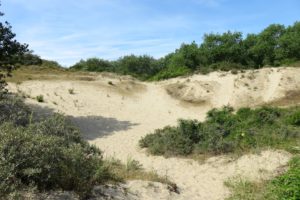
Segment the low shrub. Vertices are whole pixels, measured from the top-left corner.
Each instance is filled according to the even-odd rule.
[[[300,111],[295,111],[297,112],[293,112],[290,116],[289,115],[287,120],[289,124],[293,125],[300,126]]]
[[[182,155],[188,155],[194,153],[202,153],[217,154],[239,152],[244,152],[254,148],[275,147],[285,148],[292,145],[287,144],[295,144],[300,138],[300,128],[296,126],[298,117],[297,113],[300,109],[300,107],[285,109],[266,107],[254,109],[246,108],[241,108],[235,113],[231,107],[225,107],[221,109],[213,109],[207,113],[207,119],[203,122],[199,122],[195,120],[179,120],[178,126],[174,127],[167,126],[166,128],[156,130],[153,134],[149,134],[142,138],[139,142],[140,147],[147,148],[150,153],[157,155],[173,156]],[[291,115],[292,110],[297,110]],[[286,122],[288,118],[289,123]]]
[[[189,154],[193,151],[193,147],[194,143],[200,139],[198,132],[198,128],[199,124],[195,121],[183,120],[179,120],[179,127],[170,127],[168,126],[162,129],[156,130],[154,134],[148,135],[140,140],[140,146],[143,148],[148,148],[150,153],[158,155],[162,154],[169,155],[185,155]]]
[[[44,96],[42,95],[38,95],[37,97],[36,95],[36,100],[41,103],[44,102]]]
[[[75,94],[74,90],[75,89],[72,88],[68,89],[69,94],[73,94],[71,95]]]
[[[28,127],[16,127],[9,123],[2,124],[0,128],[0,135],[1,139],[0,144],[0,179],[3,180],[0,184],[0,193],[2,196],[23,188],[30,187],[35,187],[40,191],[53,189],[72,190],[76,191],[81,197],[86,197],[89,193],[95,184],[100,184],[112,178],[108,170],[104,167],[101,153],[98,149],[87,144],[86,142],[78,140],[77,133],[73,134],[77,137],[69,137],[73,133],[60,135],[59,129],[63,130],[61,122],[55,118],[41,123],[35,124]],[[45,126],[49,121],[56,122],[59,128],[49,125],[47,130]]]
[[[0,99],[0,124],[1,124],[5,122],[11,122],[16,125],[21,125],[23,126],[28,124],[29,122],[31,113],[28,107],[24,104],[22,100],[17,97],[13,96],[8,96],[8,97]]]
[[[72,190],[78,193],[79,196],[83,198],[87,197],[94,186],[107,181],[113,181],[118,180],[109,170],[103,161],[101,151],[95,147],[90,145],[80,137],[80,132],[62,115],[56,114],[46,119],[41,119],[35,122],[30,111],[21,100],[13,96],[8,96],[0,100],[0,192],[0,196],[5,199],[11,194],[19,191],[35,189],[39,191],[56,190]]]
[[[64,140],[68,143],[72,142],[77,143],[82,143],[83,141],[81,137],[80,131],[78,129],[71,125],[71,122],[66,119],[63,115],[59,114],[54,114],[54,115],[48,118],[37,123],[34,123],[29,126],[28,125],[28,130],[33,133],[38,134],[49,136],[56,136],[64,138]]]
[[[176,77],[186,75],[187,75],[192,72],[191,71],[189,68],[182,66],[184,67],[172,67],[166,68],[161,71],[149,79],[150,80],[155,81],[167,79]]]

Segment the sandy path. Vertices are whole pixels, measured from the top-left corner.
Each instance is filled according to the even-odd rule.
[[[254,179],[271,176],[277,168],[285,164],[289,159],[289,155],[283,152],[275,151],[266,151],[259,155],[248,155],[233,161],[228,160],[228,158],[216,157],[210,159],[203,164],[189,159],[171,158],[167,159],[159,156],[149,156],[137,146],[140,138],[158,128],[176,124],[178,118],[203,120],[207,111],[213,107],[218,107],[229,104],[238,107],[247,103],[250,105],[262,103],[266,100],[271,100],[283,94],[286,88],[294,88],[299,85],[300,70],[284,69],[280,71],[261,70],[255,80],[242,80],[238,75],[214,73],[207,76],[197,75],[188,78],[179,78],[157,83],[142,83],[99,76],[96,81],[33,81],[25,82],[18,86],[10,85],[12,91],[20,90],[32,97],[43,94],[46,102],[42,104],[30,99],[26,100],[31,104],[38,104],[35,108],[46,112],[50,109],[62,112],[71,117],[75,124],[79,126],[88,141],[102,149],[107,157],[113,156],[125,162],[129,158],[140,161],[145,169],[155,171],[163,176],[167,176],[178,185],[181,194],[176,196],[168,197],[174,199],[223,199],[230,193],[223,183],[230,177],[239,175]],[[176,98],[170,96],[165,89],[168,85],[182,82],[187,85],[188,91],[182,91],[183,95]],[[203,90],[209,102],[195,106],[179,100],[187,95],[193,94],[203,95]],[[247,81],[261,87],[256,90],[249,89],[246,83]],[[296,85],[283,87],[285,83],[283,77],[290,77],[285,80]],[[76,93],[72,95],[67,90],[72,88]],[[202,86],[204,82],[205,89],[198,91]],[[115,85],[109,85],[107,81],[112,81]],[[211,91],[207,93],[207,86]]]

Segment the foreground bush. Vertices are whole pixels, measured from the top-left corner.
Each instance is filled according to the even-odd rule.
[[[31,113],[27,106],[26,107],[22,100],[16,97],[10,96],[7,95],[5,98],[0,98],[0,124],[1,124],[8,121],[11,122],[16,125],[21,125],[23,126],[29,123],[30,115]]]
[[[9,123],[2,124],[0,128],[0,135],[1,139],[0,144],[0,179],[2,180],[0,186],[0,193],[7,194],[25,187],[33,186],[40,190],[58,189],[69,190],[73,190],[83,197],[87,195],[95,184],[102,183],[112,178],[108,171],[103,165],[101,153],[99,150],[82,141],[77,141],[77,131],[68,133],[69,134],[59,136],[58,133],[64,130],[71,131],[60,125],[61,121],[57,117],[38,124],[34,124],[27,127],[16,127]],[[53,125],[55,119],[58,125],[57,127],[45,129],[45,124],[50,121]],[[59,131],[59,126],[62,128]]]
[[[46,120],[41,120],[38,122],[32,122],[30,112],[21,100],[16,100],[13,96],[0,101],[0,165],[0,196],[4,198],[9,194],[30,188],[34,188],[40,191],[60,189],[63,190],[72,190],[78,193],[82,198],[87,197],[94,186],[110,180],[114,180],[114,176],[112,176],[103,162],[101,151],[85,142],[80,136],[80,132],[67,121],[64,116],[58,114],[51,117]]]
[[[0,165],[0,177],[1,181],[0,190],[1,194],[7,194],[24,187],[33,186],[40,190],[58,189],[69,190],[74,190],[84,197],[92,188],[94,184],[98,184],[108,179],[109,174],[103,166],[100,152],[93,149],[86,145],[71,143],[66,146],[66,141],[61,137],[33,133],[25,128],[16,128],[10,124],[3,124],[0,128],[0,152],[1,156]]]
[[[150,153],[157,155],[173,156],[180,155],[186,155],[194,153],[212,154],[216,154],[247,151],[256,148],[273,147],[288,148],[299,142],[300,136],[300,128],[298,125],[300,107],[288,109],[271,108],[265,107],[256,109],[244,108],[239,109],[235,114],[232,108],[226,107],[220,110],[214,109],[208,112],[206,121],[200,122],[193,120],[180,120],[177,127],[167,127],[157,130],[152,134],[150,134],[141,139],[139,143],[142,148],[147,148]]]

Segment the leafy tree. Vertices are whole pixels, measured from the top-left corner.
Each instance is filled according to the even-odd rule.
[[[228,31],[228,32],[222,34],[212,34],[214,33],[204,35],[204,42],[201,44],[200,49],[201,53],[207,58],[207,62],[202,64],[210,65],[208,64],[211,64],[221,62],[237,63],[241,63],[241,59],[244,52],[243,51],[242,41],[243,41],[241,32],[232,32]]]
[[[300,22],[295,22],[295,24],[286,28],[282,25],[276,24],[272,24],[258,34],[250,34],[244,39],[241,32],[226,32],[222,34],[216,33],[205,34],[203,43],[199,45],[194,42],[190,44],[183,44],[173,52],[158,60],[146,55],[142,56],[131,55],[122,57],[117,60],[112,62],[94,58],[86,61],[81,61],[71,68],[78,70],[97,71],[106,71],[132,75],[143,80],[159,80],[188,74],[192,72],[198,71],[205,73],[217,70],[223,70],[259,68],[266,65],[278,66],[282,64],[294,62],[300,60]]]
[[[199,49],[197,44],[196,44],[194,40],[191,44],[182,44],[180,48],[175,51],[175,53],[171,54],[170,54],[167,65],[170,65],[178,67],[186,67],[190,69],[194,70],[198,67],[199,67],[201,59],[201,54],[199,53]]]
[[[243,61],[245,65],[252,67],[256,67],[259,62],[260,64],[262,59],[263,61],[263,54],[257,54],[254,49],[254,47],[257,43],[258,41],[258,35],[254,34],[248,34],[246,38],[245,38],[243,42],[243,46],[245,51],[245,56]]]
[[[276,59],[282,62],[289,61],[295,61],[300,59],[300,22],[295,22],[293,26],[289,26],[284,33],[278,40],[278,47],[275,51],[275,55]]]
[[[159,71],[161,67],[161,63],[154,59],[153,57],[145,55],[141,56],[129,55],[130,56],[125,56],[121,58],[117,61],[117,71],[123,74],[128,74],[139,77],[143,79],[147,79],[155,74]]]
[[[77,70],[94,71],[99,72],[106,71],[111,72],[109,71],[114,71],[114,67],[113,64],[106,60],[95,58],[90,58],[85,61],[86,60],[81,60],[73,66],[70,68]]]
[[[257,41],[255,45],[249,50],[253,55],[255,58],[255,64],[258,66],[270,65],[274,65],[275,59],[275,50],[281,47],[279,45],[279,40],[282,35],[285,31],[285,27],[282,25],[276,24],[272,24],[262,31],[257,37]]]
[[[11,28],[12,28],[8,22],[1,22],[0,20],[0,97],[1,99],[3,95],[7,93],[7,90],[5,89],[6,83],[3,79],[6,77],[4,76],[9,76],[11,71],[15,65],[15,64],[20,63],[20,58],[28,51],[27,46],[28,48],[28,45],[19,43],[15,38],[16,35],[12,32]],[[0,13],[0,17],[2,17],[4,13]]]

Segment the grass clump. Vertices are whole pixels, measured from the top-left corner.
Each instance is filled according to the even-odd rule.
[[[42,95],[38,95],[37,97],[36,95],[36,100],[41,103],[44,102],[44,96]]]
[[[300,199],[300,156],[295,156],[289,163],[289,167],[288,171],[271,180],[255,183],[243,180],[233,181],[229,181],[225,183],[231,190],[232,193],[228,200],[241,200],[239,199],[248,200],[296,200]]]
[[[75,94],[74,90],[75,89],[72,88],[68,89],[69,94],[71,94],[71,95]]]
[[[142,164],[138,163],[140,162],[129,157],[124,165],[120,160],[114,158],[110,158],[105,160],[104,161],[105,166],[117,177],[121,180],[143,180],[148,181],[159,182],[167,185],[170,191],[177,192],[178,192],[178,190],[177,186],[174,182],[170,181],[168,176],[160,176],[154,171],[145,171],[143,168]]]
[[[108,84],[112,86],[114,86],[114,83],[112,81],[108,81]]]
[[[278,108],[266,107],[254,109],[246,108],[241,108],[235,113],[231,107],[224,107],[222,110],[214,109],[208,112],[206,120],[203,123],[195,120],[179,120],[178,126],[174,127],[168,126],[162,129],[158,129],[154,133],[147,135],[139,141],[140,148],[148,148],[149,152],[156,155],[173,156],[186,156],[190,154],[208,154],[239,153],[246,152],[252,149],[270,147],[283,148],[290,150],[291,147],[299,145],[300,141],[300,128],[297,124],[299,117],[298,112],[300,111],[300,107],[282,109]]]

